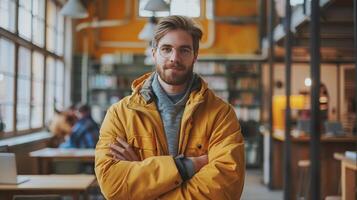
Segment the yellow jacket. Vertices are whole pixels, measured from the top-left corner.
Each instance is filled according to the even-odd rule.
[[[243,189],[245,172],[244,144],[240,126],[234,111],[231,106],[215,96],[213,92],[207,88],[207,84],[202,79],[200,89],[192,91],[186,104],[180,127],[178,153],[187,156],[197,156],[208,154],[209,163],[193,176],[190,180],[183,182],[175,164],[173,157],[169,155],[167,142],[160,116],[154,101],[149,101],[141,95],[140,91],[145,81],[151,74],[146,74],[133,82],[133,92],[131,96],[126,97],[109,108],[101,128],[99,141],[96,146],[95,157],[95,172],[103,194],[108,199],[130,199],[137,200],[166,199],[170,200],[181,199],[212,199],[216,200],[231,199],[239,199]],[[131,145],[141,160],[140,162],[114,161],[109,155],[109,144],[113,143],[116,137],[121,137]]]

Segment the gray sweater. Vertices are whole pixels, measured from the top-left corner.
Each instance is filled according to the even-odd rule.
[[[183,92],[179,94],[169,95],[164,91],[159,82],[157,73],[155,73],[152,84],[152,90],[156,97],[155,101],[163,123],[164,127],[165,134],[167,139],[169,151],[170,155],[177,156],[178,152],[178,141],[181,121],[187,100],[192,90],[197,88],[195,84],[196,75],[194,74],[187,87]],[[180,173],[184,180],[191,178],[194,174],[194,168],[192,160],[182,157],[176,157],[175,161]]]

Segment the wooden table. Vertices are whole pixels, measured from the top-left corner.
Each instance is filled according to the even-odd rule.
[[[17,185],[15,184],[0,184],[0,199],[11,200],[14,195],[39,194],[54,194],[69,195],[73,196],[73,199],[79,199],[79,195],[84,195],[84,199],[88,199],[87,195],[87,191],[89,187],[95,180],[95,175],[19,175],[19,177],[25,177],[30,179],[23,183]]]
[[[51,165],[53,160],[70,160],[77,161],[90,162],[94,162],[95,155],[94,157],[95,152],[94,149],[77,149],[49,148],[45,148],[40,150],[34,151],[29,153],[30,157],[36,158],[37,160],[39,173],[42,174],[49,174],[51,171]]]
[[[347,158],[344,154],[338,153],[334,153],[334,158],[341,161],[341,176],[342,196],[342,200],[353,200],[357,199],[357,193],[356,195],[357,190],[356,186],[357,186],[356,182],[357,176],[357,165],[356,160],[350,159],[352,158]]]
[[[340,179],[338,171],[340,171],[340,165],[338,161],[334,159],[333,154],[336,152],[344,152],[350,150],[355,150],[357,138],[356,136],[334,137],[330,137],[323,135],[321,136],[320,157],[320,164],[321,168],[320,172],[321,182],[321,197],[323,200],[326,196],[338,194],[339,182]],[[310,137],[305,136],[296,138],[292,137],[291,146],[291,187],[292,185],[290,199],[296,199],[299,178],[298,173],[298,160],[309,160],[310,150]],[[273,135],[273,152],[274,156],[272,163],[273,170],[272,185],[272,189],[283,189],[283,173],[284,169],[283,162],[284,144],[285,138],[281,135]]]

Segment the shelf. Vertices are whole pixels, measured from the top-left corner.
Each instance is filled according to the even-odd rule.
[[[236,105],[232,105],[235,107],[239,107],[240,108],[244,107],[249,108],[256,108],[262,106],[259,104],[240,104]]]
[[[260,90],[258,89],[228,89],[229,92],[240,93],[260,93]]]
[[[108,91],[117,92],[126,92],[130,91],[129,92],[133,90],[130,88],[90,88],[90,90],[95,91],[106,91],[110,92]]]
[[[117,76],[124,76],[137,77],[137,78],[151,71],[143,71],[141,72],[94,72],[90,73],[90,76],[103,75],[108,76],[112,76],[116,77]]]

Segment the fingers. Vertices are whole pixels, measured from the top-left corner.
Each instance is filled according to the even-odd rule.
[[[110,149],[110,154],[112,155],[113,159],[118,160],[137,161],[139,161],[139,159],[130,145],[123,140],[119,138],[115,138],[117,142],[109,145]]]
[[[114,151],[110,150],[110,156],[116,161],[127,161],[127,159],[119,154],[118,154]]]
[[[195,170],[195,172],[197,172],[204,166],[208,164],[208,155],[206,154],[201,156],[195,157],[187,157],[192,160]]]
[[[118,136],[116,139],[120,145],[122,145],[127,153],[128,153],[132,160],[133,161],[137,161],[139,160],[133,149],[132,149],[130,145],[120,138]]]
[[[131,159],[132,158],[128,155],[129,154],[125,152],[125,149],[119,146],[115,143],[111,144],[110,145],[110,153],[113,157],[114,159],[114,157],[118,159],[125,160],[126,160],[130,161]]]

